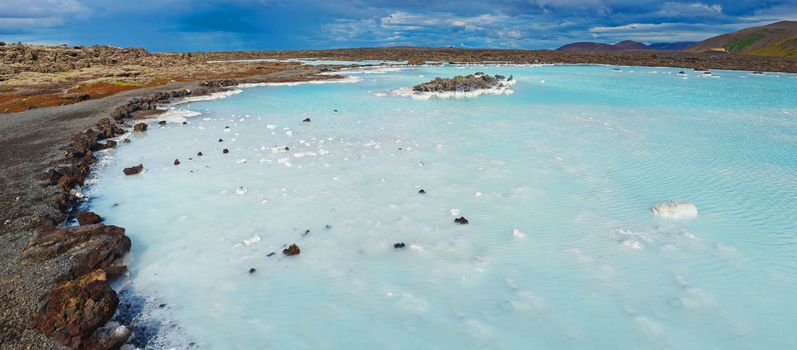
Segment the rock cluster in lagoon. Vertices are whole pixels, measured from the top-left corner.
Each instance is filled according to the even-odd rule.
[[[514,81],[512,76],[507,78],[501,75],[491,76],[478,71],[477,73],[465,76],[456,76],[452,78],[436,78],[431,81],[417,85],[413,87],[413,92],[474,92],[472,91],[503,87],[506,83]]]
[[[436,78],[428,82],[416,85],[409,91],[400,88],[395,94],[400,95],[408,95],[414,98],[420,98],[424,99],[434,97],[444,98],[455,97],[475,97],[484,94],[510,94],[513,92],[509,87],[516,82],[512,76],[507,77],[500,75],[491,76],[481,72],[478,72],[473,74],[464,76],[456,76],[452,78]]]

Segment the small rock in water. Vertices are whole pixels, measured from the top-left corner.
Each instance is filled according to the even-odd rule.
[[[223,142],[223,139],[220,138],[218,141],[219,142]]]
[[[180,163],[179,159],[175,159],[174,162],[174,166],[176,166],[180,164]]]
[[[336,109],[334,109],[333,112],[337,112],[335,113],[340,112]]]
[[[400,243],[396,243],[393,245],[394,249],[398,249],[403,248],[405,247],[405,243],[403,242],[398,242]]]
[[[698,215],[698,211],[695,205],[689,202],[683,201],[677,201],[673,200],[673,201],[662,202],[655,205],[650,209],[653,214],[657,216],[669,219],[687,219],[696,217]]]
[[[223,148],[223,154],[228,154],[229,152],[229,150],[225,148],[224,150]]]
[[[285,151],[289,151],[290,150],[289,147],[286,146],[284,149]]]
[[[325,229],[329,230],[330,228],[331,230],[332,226],[328,224],[326,226],[325,224]]]
[[[142,132],[147,130],[148,125],[144,123],[137,123],[136,125],[135,123],[133,130],[137,132]]]
[[[306,118],[302,121],[306,123],[312,122],[311,121],[311,119],[310,118]]]
[[[291,244],[289,247],[283,250],[283,254],[288,255],[286,256],[291,256],[300,254],[300,250],[298,246],[295,244]]]
[[[203,154],[201,151],[197,153],[197,156],[203,156]]]
[[[140,164],[139,165],[126,168],[123,169],[123,173],[126,175],[133,175],[141,173],[143,170],[143,166],[144,165]]]
[[[161,308],[161,309],[166,307],[168,305],[164,304],[161,304],[157,307]]]
[[[421,189],[417,192],[420,194],[426,194],[426,191],[423,189]]]
[[[454,222],[459,224],[462,225],[466,225],[470,222],[463,216],[455,219],[454,218]]]
[[[167,122],[164,120],[162,120],[158,122],[158,125],[161,126],[165,126]]]
[[[271,253],[267,254],[267,257],[271,257],[275,255],[277,253],[273,252],[269,252]]]
[[[189,123],[187,121],[183,121],[182,124],[182,125],[186,125]]]
[[[255,268],[250,268],[249,271],[250,274],[252,274],[257,271],[256,270]]]
[[[305,236],[309,235],[310,231],[308,228],[303,234],[303,236]]]
[[[131,140],[126,138],[126,139],[123,140],[123,143],[127,144],[131,143]]]

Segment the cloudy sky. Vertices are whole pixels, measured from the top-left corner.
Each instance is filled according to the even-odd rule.
[[[780,20],[797,20],[797,0],[494,0],[490,1],[386,0],[134,0],[0,0],[0,41],[76,45],[105,44],[128,47],[143,47],[156,51],[287,49],[389,46],[404,45],[545,49],[576,41],[614,42],[629,39],[650,43],[657,42],[698,41],[714,35]]]

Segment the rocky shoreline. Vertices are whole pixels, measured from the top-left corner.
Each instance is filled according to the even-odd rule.
[[[0,273],[4,276],[0,285],[0,304],[4,311],[0,323],[0,342],[8,349],[38,349],[61,348],[88,349],[117,349],[125,343],[133,331],[127,326],[111,321],[121,301],[111,286],[113,281],[127,272],[123,260],[132,245],[123,228],[101,223],[102,218],[92,212],[81,212],[76,209],[86,200],[77,190],[84,184],[96,161],[95,152],[117,146],[115,138],[134,128],[134,121],[151,116],[161,106],[184,98],[208,95],[242,83],[297,81],[340,78],[335,76],[317,75],[319,69],[309,74],[305,69],[302,73],[207,81],[190,84],[184,88],[171,89],[136,95],[106,112],[104,117],[82,131],[69,137],[68,144],[58,147],[59,137],[41,134],[41,140],[17,139],[12,134],[17,126],[0,119],[0,146],[31,143],[42,149],[22,156],[23,149],[0,152],[7,169],[3,169],[3,188],[17,188],[19,192],[3,194],[10,208],[0,227],[0,238],[6,242],[0,252],[4,255]],[[63,119],[90,119],[96,112],[84,117],[77,105],[64,106]],[[50,161],[36,159],[37,153],[59,155]],[[11,177],[15,171],[36,179]],[[31,116],[29,127],[37,127],[36,118]],[[75,218],[80,226],[69,226]]]

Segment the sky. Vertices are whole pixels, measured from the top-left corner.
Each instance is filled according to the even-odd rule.
[[[407,46],[532,49],[554,49],[566,43],[581,41],[615,42],[628,39],[647,43],[664,42],[699,41],[715,35],[782,20],[797,20],[797,0],[495,0],[491,1],[385,0],[203,0],[0,0],[0,41],[45,44],[89,45],[100,44],[124,47],[143,47],[155,52],[188,51],[318,49],[352,47]]]

